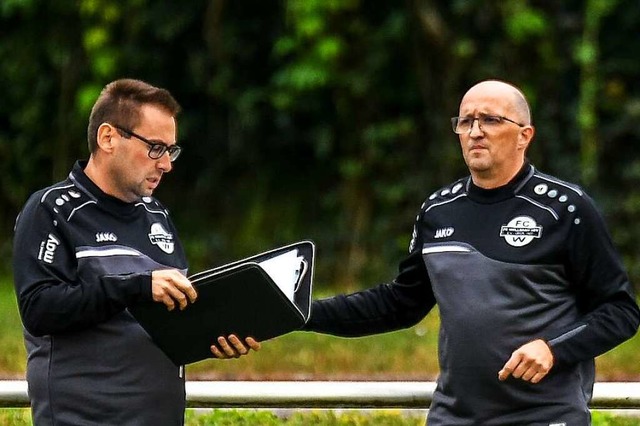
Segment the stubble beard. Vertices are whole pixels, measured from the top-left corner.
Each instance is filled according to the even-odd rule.
[[[483,155],[479,156],[469,153],[465,157],[465,161],[469,170],[472,172],[479,174],[484,174],[491,170],[491,159]]]

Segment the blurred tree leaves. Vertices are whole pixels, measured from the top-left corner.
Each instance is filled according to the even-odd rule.
[[[2,101],[0,105],[0,166],[4,172],[0,187],[0,253],[9,260],[12,222],[30,192],[64,178],[76,158],[86,157],[86,123],[91,106],[103,85],[118,77],[136,77],[170,89],[185,109],[179,120],[179,140],[186,150],[156,195],[171,209],[186,245],[193,271],[299,239],[312,238],[318,246],[318,283],[354,286],[391,278],[409,240],[413,218],[422,201],[438,187],[466,173],[448,118],[457,112],[459,99],[470,85],[484,78],[508,79],[523,88],[531,102],[538,134],[528,155],[542,170],[583,184],[601,205],[634,279],[640,278],[637,219],[640,203],[635,189],[640,181],[637,124],[640,113],[640,54],[637,50],[640,4],[631,0],[546,1],[406,0],[401,2],[349,0],[281,0],[276,2],[207,0],[153,2],[149,0],[78,0],[74,2],[51,2],[43,0],[5,0],[0,4]]]

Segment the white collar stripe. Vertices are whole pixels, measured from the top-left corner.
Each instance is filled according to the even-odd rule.
[[[51,188],[45,192],[42,196],[40,200],[41,203],[45,201],[46,197],[52,192],[58,190],[64,190],[70,188],[71,188],[75,185],[71,184],[67,184],[69,185],[59,186],[58,186]]]
[[[553,216],[556,221],[560,219],[558,215],[553,209],[538,202],[528,197],[521,195],[517,195],[516,197],[524,200],[542,209],[547,211]]]
[[[468,195],[465,193],[463,193],[451,199],[437,203],[431,205],[426,209],[424,211],[425,213],[429,211],[430,209],[446,204],[450,203],[456,200],[461,197],[465,197]]]
[[[567,184],[561,181],[549,178],[536,173],[535,176],[540,179],[557,185],[562,186],[576,193],[580,196],[583,196],[583,192],[577,188],[573,186]]]

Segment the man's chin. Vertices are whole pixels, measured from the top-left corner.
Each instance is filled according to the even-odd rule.
[[[467,158],[466,164],[470,171],[478,173],[488,172],[491,168],[490,163],[485,159],[475,158]]]
[[[153,189],[149,188],[142,188],[136,195],[140,198],[147,197],[151,197],[154,191]]]

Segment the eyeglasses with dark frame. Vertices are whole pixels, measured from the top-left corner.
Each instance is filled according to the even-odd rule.
[[[167,151],[169,154],[170,161],[173,162],[178,158],[182,150],[182,147],[174,144],[170,146],[163,142],[153,141],[141,136],[130,130],[117,125],[110,124],[115,128],[126,138],[135,137],[149,146],[148,157],[155,160],[160,159]]]
[[[525,127],[525,124],[520,123],[504,116],[483,114],[480,114],[476,117],[452,117],[451,120],[453,131],[457,134],[462,134],[469,133],[473,126],[474,121],[478,121],[480,129],[496,127],[506,121],[510,122],[519,126],[520,127]]]

